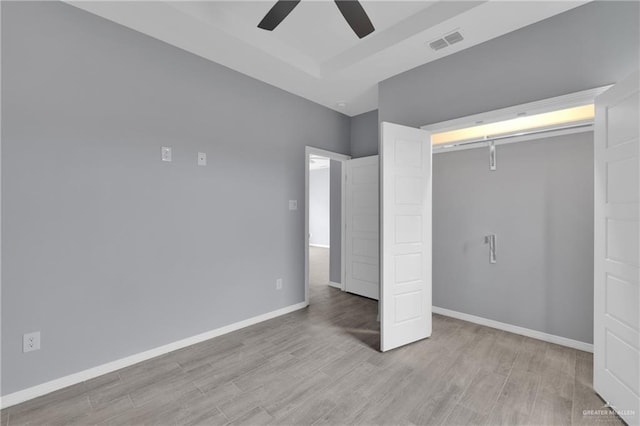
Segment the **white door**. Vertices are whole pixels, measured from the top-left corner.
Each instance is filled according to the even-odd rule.
[[[346,270],[345,291],[378,300],[379,296],[379,165],[378,156],[371,156],[346,161],[346,224]]]
[[[432,153],[429,133],[423,130],[383,122],[381,126],[381,167],[382,243],[381,321],[381,350],[386,351],[430,336],[432,325],[432,286],[431,255],[432,202],[431,161]]]
[[[639,291],[640,275],[640,218],[639,93],[638,82],[640,74],[636,73],[628,79],[616,85],[596,99],[595,137],[595,190],[594,329],[594,389],[630,425],[640,424],[640,315],[640,295]]]

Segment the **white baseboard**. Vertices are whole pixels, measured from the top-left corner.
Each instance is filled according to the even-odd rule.
[[[0,407],[3,409],[55,391],[120,369],[176,350],[208,340],[276,317],[290,313],[308,306],[307,302],[304,302],[289,306],[238,322],[216,329],[142,352],[63,377],[0,397]]]
[[[330,247],[329,245],[315,244],[310,243],[309,245],[313,247],[325,248],[329,249]]]
[[[329,286],[334,287],[340,289],[342,289],[342,285],[339,283],[334,282],[330,281],[329,282]]]
[[[563,337],[525,328],[480,317],[439,307],[433,306],[431,311],[434,313],[466,321],[509,332],[522,335],[544,341],[572,348],[588,352],[593,352],[593,345],[591,344]]]

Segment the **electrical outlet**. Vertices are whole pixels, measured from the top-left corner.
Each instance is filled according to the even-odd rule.
[[[276,280],[276,290],[281,290],[283,286],[283,280],[280,278]]]
[[[34,332],[23,335],[23,351],[24,353],[32,351],[40,350],[40,331]]]
[[[297,200],[289,200],[289,210],[297,210]]]

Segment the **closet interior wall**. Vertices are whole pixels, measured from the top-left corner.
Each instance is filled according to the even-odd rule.
[[[497,146],[497,170],[491,171],[489,167],[489,148],[485,147],[438,153],[433,155],[433,306],[439,307],[592,344],[593,323],[593,131],[559,136],[548,136],[529,141]],[[485,242],[485,235],[497,235],[495,265],[489,262],[489,246]]]

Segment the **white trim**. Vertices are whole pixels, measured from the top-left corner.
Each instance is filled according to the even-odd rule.
[[[329,245],[317,244],[309,243],[309,246],[323,248],[330,249],[330,247]]]
[[[342,290],[342,285],[341,283],[337,283],[332,281],[329,281],[329,286]]]
[[[309,146],[305,146],[305,195],[305,217],[304,248],[305,252],[304,257],[304,272],[305,294],[305,303],[309,305],[309,179],[310,169],[309,164],[311,155],[317,155],[327,157],[331,159],[343,162],[343,171],[344,169],[344,161],[351,159],[351,156],[333,152],[322,149]],[[344,244],[342,250],[342,263],[344,266]],[[344,222],[344,201],[342,207],[342,217]],[[342,190],[344,194],[344,179]],[[344,241],[344,229],[343,231],[343,243]]]
[[[532,102],[463,117],[432,124],[422,126],[421,129],[435,133],[467,127],[476,124],[479,120],[484,124],[500,121],[517,117],[520,113],[525,112],[529,115],[542,113],[583,105],[587,103],[594,103],[595,97],[612,87],[612,85],[605,86]]]
[[[493,328],[517,334],[552,343],[588,352],[593,352],[593,346],[592,344],[571,339],[538,331],[509,324],[447,309],[433,306],[431,311],[434,313]]]
[[[310,146],[305,146],[305,152],[308,156],[313,155],[322,156],[331,159],[339,161],[343,161],[351,159],[351,155],[342,154]]]
[[[448,152],[487,147],[493,142],[495,146],[544,139],[542,138],[546,138],[586,132],[592,132],[594,129],[593,124],[578,127],[563,129],[559,129],[537,133],[500,139],[469,143],[469,144],[448,145],[444,146],[433,146],[433,155]]]
[[[347,198],[346,195],[347,173],[347,161],[343,161],[341,164],[341,235],[341,268],[340,273],[341,281],[340,288],[342,291],[346,291],[345,282],[346,284],[346,212],[346,202]]]
[[[136,354],[76,373],[19,391],[0,397],[0,407],[3,409],[55,391],[135,364],[189,346],[256,324],[304,308],[309,304],[302,302],[225,326],[200,334]]]

